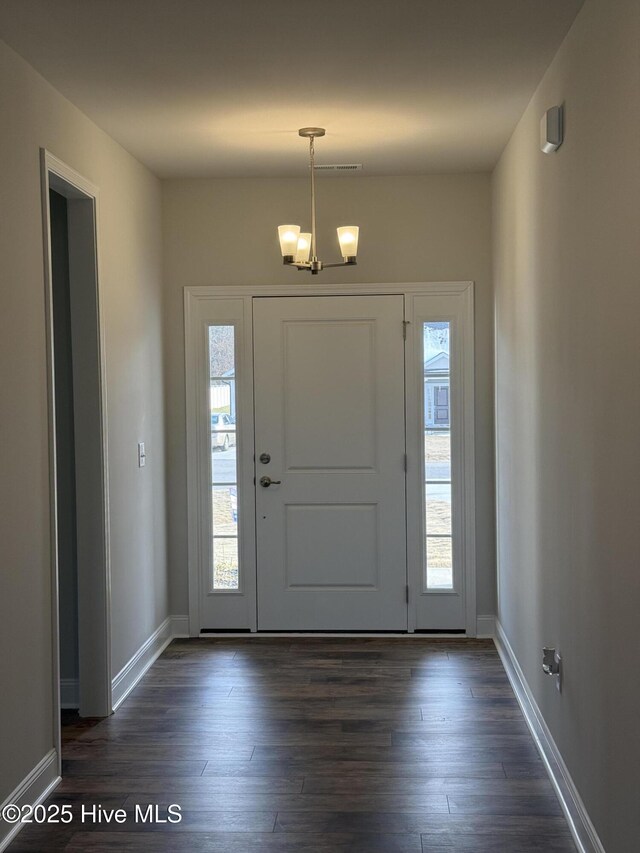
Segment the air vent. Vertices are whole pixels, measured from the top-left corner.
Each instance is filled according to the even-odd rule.
[[[322,164],[324,165],[315,164],[315,170],[318,171],[339,173],[342,172],[347,172],[362,171],[363,167],[362,164]]]

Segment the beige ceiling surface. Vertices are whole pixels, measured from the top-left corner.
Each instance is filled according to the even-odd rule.
[[[325,125],[328,135],[317,143],[318,163],[363,162],[365,174],[394,174],[491,169],[584,0],[302,0],[22,0],[0,0],[0,37],[116,140],[160,176],[269,176],[305,174],[306,143],[297,136],[299,126]]]

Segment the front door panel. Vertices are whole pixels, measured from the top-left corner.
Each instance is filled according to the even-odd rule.
[[[255,383],[258,624],[259,630],[407,630],[405,488],[403,296],[254,298],[254,379]],[[259,481],[266,476],[276,483],[264,487]]]

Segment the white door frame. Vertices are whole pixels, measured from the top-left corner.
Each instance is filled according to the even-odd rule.
[[[422,548],[408,547],[408,571],[411,587],[409,617],[409,625],[420,631],[426,622],[432,631],[459,629],[460,621],[464,621],[466,636],[476,635],[475,528],[474,351],[474,315],[473,288],[460,291],[412,294],[407,301],[406,318],[409,322],[405,357],[407,382],[406,402],[407,455],[418,464],[408,464],[407,473],[407,506],[407,542],[425,542],[425,507],[423,323],[432,320],[446,320],[452,325],[450,402],[452,417],[451,428],[452,498],[454,543],[453,564],[454,588],[450,590],[428,590],[425,581],[425,554]]]
[[[79,580],[78,608],[80,661],[80,711],[88,716],[108,716],[112,711],[111,681],[109,493],[108,482],[106,376],[104,358],[104,333],[99,276],[98,234],[99,190],[85,178],[46,150],[40,150],[44,252],[45,318],[47,341],[48,427],[52,604],[53,696],[54,718],[54,744],[61,762],[60,699],[58,547],[54,344],[52,269],[49,190],[53,189],[67,198],[90,203],[92,216],[79,218],[77,227],[82,229],[84,251],[76,251],[70,246],[70,265],[84,281],[95,280],[95,290],[89,293],[96,310],[97,339],[94,344],[98,365],[97,374],[90,379],[97,384],[96,393],[100,434],[96,438],[100,448],[95,503],[100,505],[100,511],[93,517],[94,505],[78,519],[86,531],[86,540],[92,542],[91,559],[85,561],[83,578]]]
[[[250,352],[252,333],[252,301],[254,297],[267,296],[376,295],[405,295],[405,303],[408,307],[416,296],[460,294],[471,322],[469,326],[470,344],[465,353],[464,407],[467,414],[464,427],[464,511],[465,559],[464,576],[466,603],[466,637],[474,637],[476,633],[475,518],[474,411],[473,299],[474,283],[470,281],[453,282],[316,284],[312,282],[287,286],[278,285],[190,286],[184,288],[186,413],[187,435],[188,544],[189,606],[190,636],[200,636],[199,604],[202,569],[201,559],[202,525],[202,470],[208,470],[208,460],[204,459],[197,422],[201,345],[202,309],[207,303],[214,309],[216,300],[237,300],[243,304],[242,315],[247,340],[242,342],[243,352]],[[253,576],[245,579],[245,590],[252,608],[247,614],[246,627],[253,632],[257,631],[255,553],[251,557]],[[255,530],[255,503],[252,492],[250,500],[239,495],[247,524]],[[415,630],[415,608],[411,602],[418,590],[418,584],[410,574],[409,633]],[[415,441],[409,440],[407,446],[409,470],[421,464],[422,454],[417,454]],[[253,413],[253,388],[238,389],[236,393],[248,396],[245,411]],[[407,370],[415,370],[414,347],[407,347]],[[252,376],[245,370],[245,382],[252,381]],[[410,311],[405,317],[411,322]]]

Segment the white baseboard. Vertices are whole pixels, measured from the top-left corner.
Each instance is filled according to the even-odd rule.
[[[52,749],[30,772],[20,784],[5,800],[0,807],[0,811],[9,804],[14,804],[18,806],[36,805],[42,802],[60,782],[58,767],[58,759],[56,750]],[[20,823],[8,824],[4,821],[0,821],[0,853],[5,850],[18,833],[24,824]]]
[[[606,853],[574,782],[537,704],[514,652],[500,622],[495,619],[495,643],[510,682],[558,797],[578,849],[579,853]]]
[[[112,680],[112,707],[114,712],[129,694],[155,661],[174,638],[188,637],[188,617],[178,615],[167,617],[151,636],[147,639],[122,669]]]
[[[495,627],[496,619],[495,615],[491,614],[489,615],[478,615],[477,617],[476,638],[481,639],[491,638],[492,640],[495,636]]]
[[[172,631],[172,617],[169,616],[143,644],[112,680],[112,707],[115,711],[144,675],[170,642],[173,638]]]
[[[68,679],[62,678],[60,680],[60,705],[62,709],[77,709],[79,706],[79,678]]]
[[[190,638],[189,627],[189,615],[171,615],[172,631],[172,638]]]

